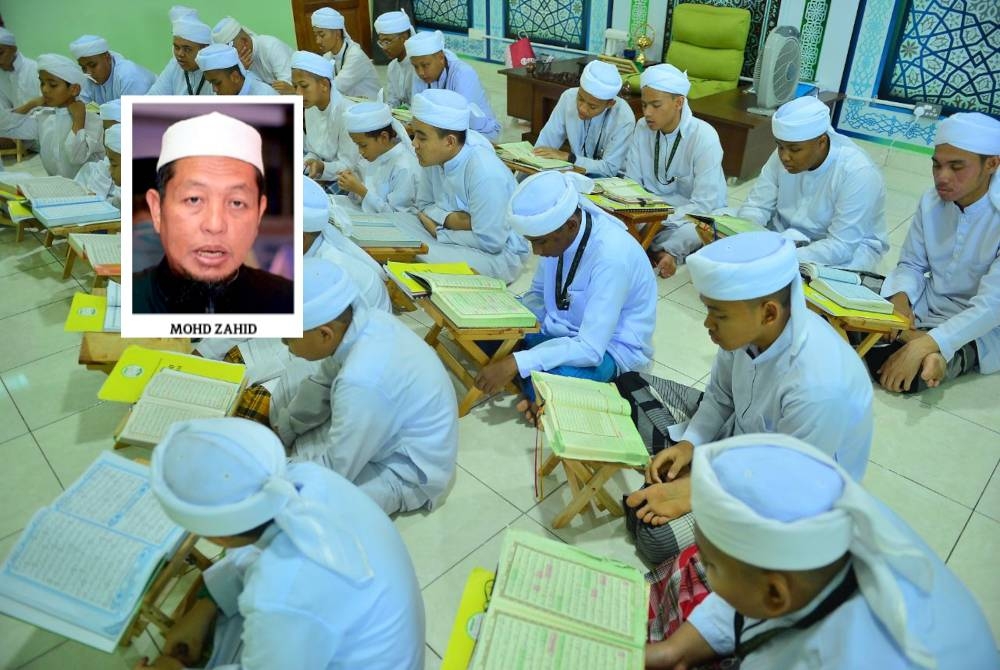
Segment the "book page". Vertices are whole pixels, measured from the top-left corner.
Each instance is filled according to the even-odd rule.
[[[505,291],[447,291],[439,293],[432,293],[432,299],[450,307],[458,316],[493,316],[498,317],[521,316],[526,312],[534,319],[534,315],[511,295]]]
[[[103,221],[112,221],[120,219],[120,211],[102,199],[97,202],[49,205],[44,207],[38,206],[33,207],[36,217],[48,225],[82,225],[89,223]]]
[[[254,384],[280,377],[284,372],[291,356],[287,348],[279,339],[269,338],[253,338],[237,345],[247,368],[247,378],[248,384]]]
[[[239,387],[235,384],[170,370],[161,370],[153,376],[143,393],[143,398],[164,399],[208,409],[225,414],[232,406]]]
[[[49,198],[55,198],[90,195],[84,187],[72,179],[60,176],[50,176],[21,181],[19,185],[23,194],[30,200]]]
[[[84,248],[88,261],[92,266],[105,265],[117,265],[121,263],[121,236],[116,234],[98,235],[99,234],[87,235],[84,244]]]
[[[416,271],[409,271],[411,275],[427,281],[433,291],[441,291],[449,289],[470,289],[474,290],[489,289],[497,289],[504,290],[507,286],[502,280],[484,275],[472,275],[440,273]]]
[[[553,401],[560,406],[568,406],[631,416],[631,407],[612,384],[555,375],[542,372],[532,372],[532,379],[540,395],[547,401]]]
[[[225,412],[196,405],[179,405],[169,401],[162,402],[152,398],[143,398],[134,407],[119,437],[124,442],[154,445],[159,442],[173,423],[191,419],[225,416]]]
[[[533,153],[534,148],[530,142],[524,141],[518,142],[506,143],[497,145],[497,149],[501,156],[512,160],[543,169],[564,168],[570,167],[573,165],[566,161],[538,156]]]
[[[554,414],[555,424],[558,429],[563,432],[572,432],[583,433],[606,438],[620,438],[621,436],[614,423],[611,419],[612,415],[605,412],[583,409],[572,406],[560,406],[557,410],[554,406],[548,410]]]

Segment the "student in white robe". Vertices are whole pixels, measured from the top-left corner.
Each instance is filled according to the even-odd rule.
[[[217,44],[226,44],[236,49],[244,70],[251,72],[260,80],[282,94],[293,94],[294,90],[291,84],[291,60],[294,49],[276,37],[253,33],[232,17],[227,16],[220,20],[212,29],[212,41]]]
[[[169,61],[149,89],[146,95],[213,95],[212,89],[198,68],[195,58],[200,50],[211,43],[211,30],[209,26],[201,22],[195,13],[182,16],[172,22],[172,41],[174,58]]]
[[[593,177],[615,177],[623,170],[636,120],[629,104],[618,95],[621,88],[621,77],[615,65],[595,60],[588,63],[581,74],[579,87],[565,90],[535,142],[535,154],[543,157],[569,161]],[[567,141],[570,147],[568,153],[561,148]]]
[[[798,254],[801,261],[857,270],[873,271],[888,247],[884,208],[885,189],[881,173],[865,152],[846,137],[835,132],[830,124],[830,109],[815,97],[808,96],[793,100],[780,107],[772,118],[772,131],[778,147],[765,164],[746,200],[736,214],[789,236],[799,245]]]
[[[404,46],[414,71],[412,97],[428,89],[445,89],[459,93],[470,103],[476,106],[481,113],[471,120],[470,129],[478,132],[494,143],[499,141],[502,127],[491,107],[488,96],[474,68],[460,59],[455,53],[445,48],[444,35],[439,31],[417,33],[407,39]]]
[[[214,649],[207,667],[253,670],[318,670],[340,668],[423,668],[424,646],[424,610],[419,587],[407,549],[394,525],[378,507],[341,475],[310,463],[287,464],[282,444],[267,427],[239,418],[212,418],[175,423],[153,451],[149,486],[167,516],[181,527],[227,550],[225,556],[204,572],[205,585],[189,611],[166,633],[162,656],[146,667],[175,670],[197,665],[214,624]]]
[[[709,213],[727,205],[726,181],[722,168],[722,148],[717,132],[710,124],[693,116],[686,97],[690,89],[689,77],[670,64],[661,64],[645,69],[640,77],[643,115],[636,124],[626,161],[625,175],[643,185],[648,191],[661,196],[675,209],[655,238],[651,247],[657,273],[662,277],[671,277],[676,271],[677,263],[702,244],[693,224],[685,219],[686,213]]]
[[[440,501],[454,474],[457,449],[457,403],[452,382],[435,352],[417,335],[391,314],[366,308],[359,298],[358,288],[343,270],[327,260],[309,257],[303,261],[303,337],[286,341],[292,354],[307,360],[322,360],[319,372],[304,380],[287,406],[271,402],[271,423],[290,451],[292,461],[310,461],[323,464],[356,484],[388,514],[434,507]]]
[[[352,105],[334,86],[333,66],[330,61],[310,52],[296,51],[292,59],[292,79],[296,94],[303,96],[305,134],[303,146],[306,153],[304,163],[306,176],[324,182],[334,181],[340,172],[355,168],[359,159],[357,147],[351,139],[343,122],[344,111]]]
[[[400,122],[394,119],[388,106],[379,102],[364,102],[353,106],[344,113],[343,119],[348,133],[358,148],[360,159],[357,172],[346,170],[338,174],[338,185],[342,191],[350,194],[351,200],[365,212],[380,213],[412,211],[415,201],[417,185],[422,173],[407,132]]]
[[[116,52],[112,52],[107,41],[103,37],[92,35],[84,35],[70,43],[69,50],[89,80],[81,96],[82,101],[101,104],[125,95],[145,95],[157,77],[152,72]]]
[[[384,101],[392,108],[408,107],[411,102],[414,74],[413,67],[405,49],[405,41],[415,33],[410,19],[403,10],[383,13],[376,18],[374,25],[377,36],[377,44],[390,60],[387,66],[387,85],[384,90]]]
[[[529,253],[528,245],[523,238],[512,230],[506,216],[507,205],[515,184],[512,174],[497,156],[491,144],[481,135],[470,128],[471,107],[460,94],[450,90],[432,89],[415,95],[413,101],[413,145],[423,172],[418,188],[415,208],[423,228],[413,230],[428,245],[429,251],[420,258],[427,262],[466,262],[479,273],[513,282],[520,273]]]
[[[536,315],[542,327],[539,333],[526,335],[521,350],[483,368],[474,382],[486,394],[498,392],[514,379],[518,378],[525,398],[517,406],[533,424],[538,410],[530,375],[534,371],[607,382],[623,372],[648,369],[652,363],[652,337],[656,321],[657,288],[655,279],[649,271],[644,252],[620,221],[600,210],[581,195],[581,191],[589,192],[593,181],[577,174],[550,171],[533,175],[522,182],[512,196],[507,213],[511,227],[531,244],[534,253],[542,257],[530,288],[520,299]]]
[[[687,424],[674,428],[680,440],[655,455],[646,472],[647,486],[628,497],[626,514],[639,551],[656,565],[690,544],[690,516],[677,518],[690,510],[690,478],[683,475],[694,454],[707,442],[745,433],[772,432],[796,436],[812,443],[836,460],[859,482],[866,471],[873,432],[872,385],[863,364],[853,349],[819,316],[806,307],[794,243],[772,231],[739,234],[713,243],[687,257],[693,283],[707,309],[705,325],[713,342],[720,345],[705,392]]]
[[[103,159],[90,161],[83,165],[74,177],[75,181],[92,193],[102,197],[115,207],[121,207],[121,125],[116,123],[103,132],[104,150],[105,155]]]
[[[182,18],[189,17],[194,19],[200,21],[199,10],[182,5],[173,5],[168,11],[168,18],[171,23]]]
[[[802,440],[782,435],[746,435],[703,446],[696,451],[691,488],[700,557],[712,590],[671,637],[646,647],[646,668],[694,667],[733,655],[742,670],[820,668],[831,670],[927,668],[981,670],[1000,667],[1000,659],[987,621],[968,589],[906,523],[868,492],[829,457]]]
[[[1000,175],[1000,121],[980,113],[956,113],[938,125],[932,164],[935,188],[925,193],[913,218],[896,267],[888,276],[880,292],[913,321],[913,328],[904,332],[890,346],[873,348],[866,357],[873,374],[887,390],[915,392],[976,369],[985,374],[1000,371]]]
[[[345,27],[344,17],[337,10],[324,6],[311,14],[314,39],[321,53],[334,64],[335,87],[342,95],[376,100],[381,84],[373,63],[361,47],[352,40]]]
[[[216,95],[277,95],[275,89],[260,80],[253,72],[246,70],[242,64],[234,47],[224,44],[212,44],[199,51],[195,58],[197,64]]]
[[[18,49],[15,35],[0,26],[0,138],[21,139],[32,139],[34,135],[34,124],[30,122],[26,114],[40,103],[38,69],[35,60],[25,57]]]

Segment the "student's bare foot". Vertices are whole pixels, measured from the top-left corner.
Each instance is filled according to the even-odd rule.
[[[662,278],[668,278],[672,276],[676,273],[677,267],[676,259],[666,251],[661,250],[653,252],[653,260],[656,272]]]
[[[523,397],[517,404],[516,407],[517,411],[523,413],[524,417],[528,424],[534,427],[540,427],[538,420],[538,413],[539,409],[537,404]]]
[[[922,362],[920,375],[929,388],[935,388],[944,380],[947,370],[947,362],[939,352],[935,352],[925,356]]]

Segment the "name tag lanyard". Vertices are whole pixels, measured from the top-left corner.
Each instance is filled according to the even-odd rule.
[[[571,262],[564,287],[562,279],[564,256],[560,255],[557,265],[555,282],[556,304],[558,309],[562,311],[568,310],[570,306],[569,293],[569,288],[575,276],[579,264],[589,239],[592,227],[592,221],[588,212],[582,211],[586,220],[584,234]]]

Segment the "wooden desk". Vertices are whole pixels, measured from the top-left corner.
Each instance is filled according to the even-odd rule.
[[[421,243],[420,247],[375,247],[365,246],[361,248],[380,264],[384,264],[389,261],[411,263],[416,262],[418,255],[427,253],[428,249],[427,244]]]
[[[657,233],[662,229],[664,221],[670,212],[613,211],[605,210],[623,222],[632,236],[636,239],[644,250],[648,250]]]
[[[51,227],[41,226],[46,233],[46,235],[43,245],[50,248],[56,238],[66,237],[71,233],[96,233],[101,232],[110,234],[115,233],[120,233],[121,229],[121,221],[119,220],[79,224],[73,224]]]

